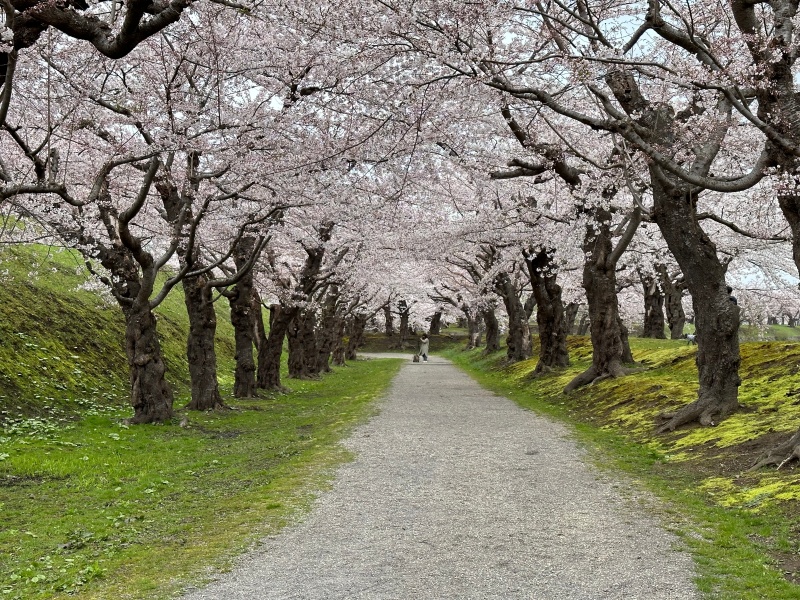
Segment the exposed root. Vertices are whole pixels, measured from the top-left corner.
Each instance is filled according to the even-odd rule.
[[[760,457],[753,466],[748,469],[748,471],[754,471],[766,466],[773,465],[779,470],[789,463],[795,460],[800,461],[800,431],[792,436],[789,440],[772,449]]]
[[[587,370],[577,376],[565,386],[563,393],[567,394],[578,388],[591,383],[599,376],[594,366],[590,366]]]
[[[703,426],[714,426],[739,408],[738,403],[728,406],[701,398],[674,412],[664,413],[656,417],[656,421],[663,424],[657,427],[657,434],[675,431],[678,427],[696,422]]]
[[[600,371],[593,365],[585,371],[577,376],[564,388],[563,393],[566,394],[580,387],[587,385],[594,385],[606,380],[625,376],[640,371],[640,369],[629,369],[624,367],[620,364],[612,363],[606,370]]]

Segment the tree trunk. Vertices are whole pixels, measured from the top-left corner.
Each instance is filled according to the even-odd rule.
[[[565,330],[567,335],[573,335],[575,331],[575,323],[577,315],[580,305],[574,302],[569,302],[565,308]]]
[[[338,286],[332,285],[323,303],[321,316],[317,330],[317,340],[316,373],[326,373],[331,371],[330,363],[331,357],[336,346],[341,344],[341,340],[343,328],[343,320],[338,313],[339,307],[339,293]]]
[[[130,376],[131,402],[134,409],[134,415],[130,422],[136,424],[164,422],[172,418],[173,394],[165,378],[166,366],[162,358],[161,350],[156,328],[156,320],[148,302],[136,302],[125,311],[126,323],[126,331],[125,346],[128,359]]]
[[[394,336],[395,332],[394,325],[394,319],[390,303],[386,303],[383,307],[385,322],[385,332],[386,336],[390,337]]]
[[[537,299],[536,294],[532,293],[525,302],[523,306],[524,306],[524,311],[528,321],[530,320],[537,305]]]
[[[336,322],[336,329],[333,340],[333,346],[330,354],[331,356],[332,363],[337,366],[344,366],[346,363],[346,348],[344,339],[346,330],[346,319],[339,317]]]
[[[290,378],[299,379],[311,379],[317,375],[317,341],[315,335],[316,314],[311,308],[297,313],[287,329],[288,349],[288,373]]]
[[[633,362],[628,341],[627,330],[620,319],[617,298],[616,261],[611,259],[613,252],[611,225],[611,213],[603,208],[596,208],[587,225],[583,247],[586,258],[583,271],[583,286],[586,292],[593,353],[591,367],[576,377],[565,387],[564,392],[568,393],[578,387],[608,378],[621,376],[627,373],[623,363]]]
[[[254,332],[253,337],[256,350],[260,349],[261,345],[266,341],[267,335],[263,317],[262,301],[258,292],[254,286],[252,296],[252,310],[254,325]]]
[[[577,335],[584,336],[588,333],[590,325],[589,313],[587,312],[583,314],[578,325],[577,331]]]
[[[348,331],[349,332],[345,353],[345,358],[348,360],[356,360],[357,356],[357,349],[362,345],[367,321],[367,317],[362,315],[356,314],[349,323]]]
[[[481,322],[479,317],[474,313],[472,308],[465,304],[460,307],[465,316],[466,326],[468,334],[467,340],[466,349],[469,350],[479,347],[481,342]]]
[[[645,308],[642,337],[646,338],[665,339],[664,297],[658,282],[657,278],[653,275],[639,271],[639,275],[643,291]]]
[[[495,278],[495,291],[503,299],[508,317],[508,332],[506,341],[507,347],[507,357],[509,361],[514,362],[529,359],[532,355],[532,346],[530,332],[524,307],[519,297],[517,289],[508,273],[502,272]]]
[[[259,388],[275,391],[284,391],[280,377],[280,365],[283,345],[289,325],[297,312],[296,306],[285,310],[280,304],[273,304],[270,308],[270,330],[267,338],[258,352],[258,362],[257,383]]]
[[[215,349],[216,315],[212,299],[212,288],[208,285],[209,279],[207,274],[182,280],[185,303],[189,319],[189,333],[187,343],[187,355],[191,385],[191,399],[186,408],[190,410],[208,410],[226,407],[220,394],[217,376],[217,362]]]
[[[481,312],[485,326],[485,341],[486,339],[485,353],[492,353],[500,350],[500,341],[499,324],[496,316],[494,307],[491,306]]]
[[[697,352],[696,358],[700,385],[697,400],[672,414],[662,416],[665,422],[660,431],[672,430],[685,424],[697,421],[704,425],[715,424],[739,408],[738,397],[740,355],[738,334],[739,326],[739,309],[729,298],[725,279],[726,269],[717,256],[716,248],[699,225],[696,216],[696,197],[677,192],[669,193],[656,177],[652,177],[655,216],[664,239],[683,272],[687,287],[691,295],[695,317]]]
[[[658,263],[655,267],[659,277],[664,294],[664,298],[667,320],[670,330],[670,338],[674,340],[683,338],[683,331],[686,321],[686,317],[682,302],[683,292],[685,289],[685,283],[682,277],[677,278],[674,282],[670,276],[665,265]]]
[[[428,334],[429,336],[438,335],[441,333],[441,327],[442,311],[438,309],[431,318],[431,320]]]
[[[122,246],[104,247],[100,246],[100,262],[113,276],[108,282],[123,312],[126,324],[125,339],[125,348],[128,361],[130,381],[130,400],[135,415],[128,421],[133,424],[158,423],[171,419],[173,415],[173,393],[165,378],[166,366],[163,359],[157,332],[157,323],[149,302],[157,274],[152,264],[140,272],[137,263],[128,249]]]
[[[562,291],[556,280],[557,274],[553,263],[554,249],[541,248],[525,256],[537,308],[537,321],[540,344],[540,355],[534,374],[538,374],[569,365],[569,356],[567,348],[567,332],[564,307],[561,294]]]
[[[399,328],[400,340],[400,348],[405,348],[405,343],[409,338],[411,334],[409,323],[410,315],[410,307],[405,299],[398,302],[398,309],[400,317],[400,324]]]
[[[283,390],[280,380],[280,365],[283,343],[290,325],[299,312],[299,304],[293,304],[289,306],[272,305],[270,320],[270,331],[266,341],[259,350],[259,361],[257,381],[259,387],[274,390]],[[318,231],[320,244],[314,247],[304,247],[307,257],[292,295],[298,301],[305,301],[311,298],[317,284],[318,277],[325,254],[325,243],[330,241],[334,225],[333,221],[320,224]]]
[[[253,299],[252,281],[246,282],[241,279],[234,288],[229,299],[231,323],[234,329],[235,339],[235,361],[234,396],[238,398],[250,398],[256,396],[256,365],[253,354],[254,342],[254,335],[257,329],[254,312],[256,308],[256,304]],[[258,307],[260,311],[260,302]]]
[[[257,318],[260,314],[261,306],[255,291],[252,269],[237,282],[228,298],[230,305],[230,317],[235,336],[235,359],[234,396],[238,398],[256,397],[256,364],[254,359],[253,350],[256,343],[258,328]],[[237,269],[243,269],[255,246],[255,239],[249,236],[243,238],[234,250],[234,261]],[[261,330],[263,335],[263,321],[261,321]]]

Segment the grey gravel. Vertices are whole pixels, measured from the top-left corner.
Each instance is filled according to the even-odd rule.
[[[243,557],[239,566],[206,587],[185,595],[186,600],[281,599],[458,599],[687,600],[699,597],[692,582],[693,566],[689,555],[679,550],[675,536],[663,530],[651,512],[641,508],[629,486],[615,482],[591,468],[564,426],[547,420],[485,390],[444,360],[433,356],[428,364],[409,363],[402,368],[377,416],[356,431],[346,443],[358,456],[339,470],[332,490],[322,495],[304,521],[267,540],[259,550]]]

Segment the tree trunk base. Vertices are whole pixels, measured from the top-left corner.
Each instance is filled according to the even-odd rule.
[[[607,379],[620,377],[634,373],[639,372],[641,369],[627,369],[620,363],[611,363],[606,369],[598,370],[595,366],[591,366],[585,371],[577,376],[564,388],[563,393],[567,394],[580,387],[597,384]]]
[[[228,411],[232,409],[221,400],[218,400],[211,407],[199,406],[195,401],[191,401],[185,405],[184,409],[188,410],[197,411]]]
[[[657,433],[664,433],[673,431],[681,426],[696,422],[703,426],[714,426],[726,417],[735,412],[741,407],[736,399],[731,402],[720,403],[714,398],[705,397],[697,400],[674,412],[663,413],[657,417],[657,423],[661,423],[657,429]]]
[[[798,430],[789,440],[771,449],[760,457],[753,466],[748,469],[748,471],[754,471],[766,466],[775,465],[779,470],[786,464],[795,460],[800,461],[800,430]]]

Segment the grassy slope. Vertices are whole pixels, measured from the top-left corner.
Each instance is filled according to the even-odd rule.
[[[504,367],[502,352],[486,358],[479,352],[452,351],[448,354],[484,384],[516,400],[521,405],[573,423],[591,453],[636,476],[658,494],[671,501],[663,518],[681,532],[695,555],[699,568],[698,584],[710,599],[800,598],[800,588],[792,583],[800,577],[800,531],[796,524],[800,494],[800,476],[794,468],[745,472],[765,447],[795,431],[800,424],[800,405],[795,395],[800,389],[800,345],[780,342],[742,344],[742,383],[740,398],[746,409],[713,428],[693,427],[660,437],[653,432],[654,416],[693,400],[697,390],[697,374],[693,359],[696,348],[682,341],[631,339],[634,357],[648,366],[645,372],[583,388],[567,396],[560,393],[568,381],[591,361],[591,347],[587,338],[574,338],[570,340],[571,368],[536,379],[530,378],[536,359]]]
[[[121,419],[131,413],[126,404],[126,361],[121,347],[122,321],[115,305],[106,305],[92,292],[75,290],[84,280],[79,261],[70,253],[29,246],[0,251],[0,411],[0,576],[0,597],[9,599],[80,598],[162,598],[224,566],[231,557],[298,516],[330,478],[333,467],[349,457],[337,443],[352,426],[373,412],[375,402],[399,366],[399,361],[359,361],[316,382],[286,382],[295,389],[289,394],[255,400],[226,399],[235,409],[228,413],[192,414],[188,425],[125,427]],[[183,356],[187,323],[180,293],[175,293],[159,308],[161,336],[178,406],[185,403],[188,377]],[[224,395],[232,386],[232,335],[223,303],[219,303],[220,371]]]

